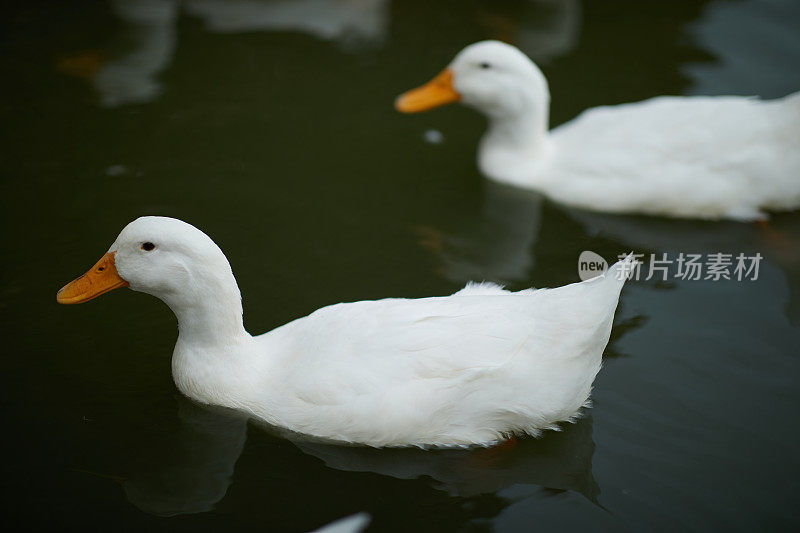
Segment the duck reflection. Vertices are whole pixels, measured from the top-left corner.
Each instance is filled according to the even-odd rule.
[[[228,33],[290,31],[305,33],[327,41],[336,41],[348,50],[382,43],[388,27],[388,0],[109,0],[112,13],[123,23],[123,29],[109,50],[84,52],[62,59],[58,68],[65,73],[86,79],[92,84],[99,95],[101,106],[111,108],[123,105],[152,102],[162,94],[162,84],[157,77],[172,64],[177,42],[177,23],[181,10],[202,20],[208,30],[215,33]]]
[[[535,263],[535,257],[532,252],[538,238],[541,220],[542,196],[535,192],[521,189],[485,180],[483,205],[479,216],[466,222],[457,232],[449,234],[428,226],[417,228],[420,244],[434,252],[439,258],[438,272],[448,280],[459,283],[476,280],[484,280],[504,284],[528,280]]]
[[[189,14],[202,18],[208,30],[217,33],[236,33],[266,31],[295,31],[312,35],[322,40],[337,41],[347,49],[361,45],[377,45],[383,42],[387,31],[389,0],[184,0],[185,9]]]
[[[321,443],[296,435],[284,435],[306,454],[322,460],[328,468],[349,472],[369,472],[404,480],[426,478],[433,489],[447,492],[451,496],[466,497],[495,492],[519,483],[539,485],[547,489],[578,492],[596,504],[599,488],[592,475],[592,419],[588,416],[573,424],[565,424],[561,432],[548,431],[539,439],[526,438],[493,448],[429,450],[413,448],[382,449]],[[150,468],[123,480],[124,491],[131,504],[148,513],[160,516],[171,516],[209,511],[225,496],[232,481],[234,467],[243,449],[247,433],[247,416],[235,411],[201,405],[181,397],[179,409],[180,428],[177,438],[171,439],[164,455],[149,462]]]
[[[123,487],[129,501],[142,511],[159,516],[171,516],[209,511],[224,497],[231,483],[235,464],[244,448],[247,432],[247,417],[235,411],[201,405],[182,397],[179,402],[180,428],[177,437],[164,447],[165,455],[152,463],[154,469],[138,473],[123,481]]]
[[[674,255],[678,253],[723,253],[752,255],[759,252],[765,260],[777,267],[785,279],[789,295],[785,311],[787,318],[795,325],[800,324],[800,212],[778,214],[765,223],[742,223],[730,221],[714,222],[603,214],[564,208],[570,217],[581,224],[589,235],[613,239],[638,252],[670,252]]]
[[[745,223],[730,221],[709,221],[598,213],[571,208],[547,202],[537,193],[499,184],[486,179],[481,210],[451,231],[429,226],[416,228],[420,245],[430,250],[437,258],[437,272],[447,280],[457,283],[465,283],[472,280],[488,280],[503,284],[530,283],[543,223],[551,219],[542,215],[546,205],[549,213],[575,222],[579,231],[596,239],[613,242],[620,253],[632,250],[638,253],[668,253],[673,260],[680,253],[721,253],[753,255],[760,252],[764,261],[777,266],[788,288],[789,297],[785,312],[792,324],[800,324],[800,212],[775,214],[767,223]],[[564,239],[564,232],[559,230],[560,237]],[[577,253],[575,259],[577,281]]]
[[[65,73],[86,79],[93,85],[99,96],[101,107],[113,107],[128,104],[143,103],[155,100],[162,92],[161,82],[156,78],[172,61],[176,45],[176,21],[178,14],[178,3],[174,0],[111,0],[110,5],[115,16],[123,22],[123,28],[109,51],[88,51],[60,60],[59,69]]]
[[[528,438],[512,441],[487,449],[460,449],[424,450],[413,448],[381,449],[345,446],[311,442],[294,441],[303,452],[323,460],[327,466],[343,471],[370,472],[401,479],[429,478],[432,486],[453,496],[466,497],[496,492],[516,484],[536,484],[548,489],[578,492],[596,504],[599,488],[592,475],[592,457],[594,449],[592,438],[592,418],[588,415],[573,424],[563,424],[562,432],[548,431],[540,439]]]
[[[311,532],[312,533],[356,533],[364,530],[369,524],[371,520],[371,515],[362,512],[337,520]]]

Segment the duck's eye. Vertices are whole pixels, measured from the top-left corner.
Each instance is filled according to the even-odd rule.
[[[478,66],[482,69],[489,69],[491,66],[491,64],[487,62],[481,62]]]
[[[141,245],[141,249],[145,251],[152,251],[155,247],[155,245],[151,242],[145,242]]]

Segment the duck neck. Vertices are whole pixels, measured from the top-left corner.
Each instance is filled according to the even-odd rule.
[[[549,107],[547,101],[541,101],[536,104],[531,103],[522,109],[511,112],[488,113],[489,127],[481,142],[481,152],[499,150],[515,152],[526,158],[535,157],[544,151],[548,140]]]
[[[179,342],[207,346],[230,346],[249,336],[243,325],[243,314],[240,291],[231,273],[230,276],[211,276],[195,286],[204,288],[187,295],[170,295],[163,299],[177,316],[179,331]]]

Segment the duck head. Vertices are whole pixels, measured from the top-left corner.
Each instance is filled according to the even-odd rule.
[[[242,312],[240,292],[226,257],[210,237],[190,224],[173,218],[149,216],[136,219],[125,227],[106,253],[87,273],[66,285],[57,293],[57,301],[62,304],[80,304],[117,288],[126,287],[156,296],[167,304],[177,316],[181,325],[195,323],[209,327],[214,323],[226,322],[234,328],[240,328]]]
[[[528,57],[515,47],[498,41],[491,40],[475,43],[464,48],[440,74],[426,84],[403,94],[395,100],[396,110],[406,113],[416,113],[454,102],[460,102],[482,112],[491,118],[499,119],[523,115],[533,108],[547,110],[549,106],[549,90],[546,80],[540,70]]]

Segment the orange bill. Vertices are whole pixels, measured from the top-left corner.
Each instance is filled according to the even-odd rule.
[[[411,90],[399,96],[395,102],[395,108],[399,111],[405,113],[414,113],[424,111],[447,104],[459,101],[461,96],[455,89],[453,85],[453,73],[451,69],[446,69],[428,83],[420,87]]]
[[[57,294],[57,302],[61,304],[74,304],[83,303],[114,289],[127,286],[130,284],[120,277],[115,266],[115,252],[109,252],[104,255],[89,271],[60,289]]]

